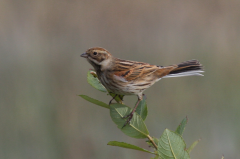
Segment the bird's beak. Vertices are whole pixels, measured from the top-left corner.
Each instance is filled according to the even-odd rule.
[[[79,56],[86,58],[88,57],[87,53],[84,53]]]

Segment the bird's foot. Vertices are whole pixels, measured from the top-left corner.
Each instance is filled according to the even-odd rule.
[[[122,128],[124,128],[128,123],[129,125],[131,120],[133,116],[133,113],[135,112],[132,112],[126,116],[123,117],[123,119],[127,118],[127,120],[123,126]]]
[[[109,106],[113,100],[117,97],[117,93],[109,102]]]

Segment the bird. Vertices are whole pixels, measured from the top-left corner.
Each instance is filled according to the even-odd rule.
[[[138,99],[136,104],[131,113],[122,118],[127,118],[126,122],[122,128],[129,124],[132,118],[134,113],[136,110],[139,103],[143,98],[143,92],[162,78],[178,77],[187,76],[203,76],[203,68],[199,61],[194,59],[183,62],[179,64],[174,64],[166,67],[158,65],[153,65],[143,62],[134,61],[121,59],[114,57],[110,52],[105,49],[101,47],[94,47],[89,49],[84,53],[79,56],[87,59],[87,60],[93,67],[101,84],[110,92],[116,94],[110,102],[118,95],[137,95]]]

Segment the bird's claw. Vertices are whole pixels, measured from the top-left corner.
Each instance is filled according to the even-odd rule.
[[[128,118],[126,122],[125,123],[122,128],[123,128],[128,124],[130,124],[130,122],[133,116],[133,113],[132,112],[126,116],[123,117],[123,119]]]

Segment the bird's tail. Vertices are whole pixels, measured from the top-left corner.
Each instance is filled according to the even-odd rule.
[[[200,61],[194,60],[191,60],[184,62],[177,65],[177,67],[170,71],[168,75],[161,77],[164,78],[176,77],[189,76],[195,76],[193,75],[200,76],[204,76],[200,73],[204,72],[202,66],[199,62]]]

